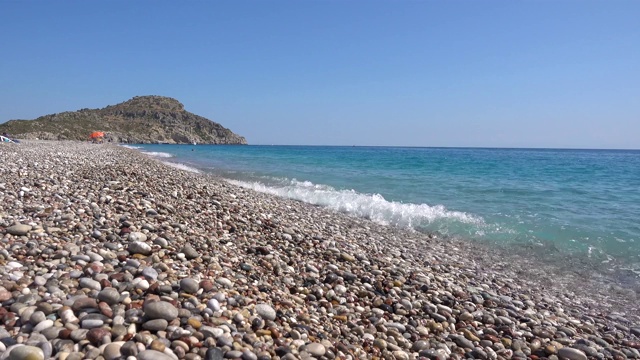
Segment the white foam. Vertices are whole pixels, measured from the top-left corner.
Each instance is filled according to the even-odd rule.
[[[170,158],[174,156],[174,155],[168,153],[162,152],[148,152],[142,151],[142,153],[147,155],[150,156],[164,158]]]
[[[119,144],[120,146],[131,149],[138,150],[136,149],[140,149],[143,147],[130,145]]]
[[[175,168],[178,169],[194,173],[201,173],[201,171],[197,169],[187,165],[181,163],[165,162],[163,160],[163,163],[167,165]]]
[[[446,232],[451,222],[479,225],[484,225],[482,218],[462,212],[448,210],[442,205],[431,206],[426,204],[408,204],[385,200],[381,194],[364,194],[351,190],[336,190],[330,186],[314,184],[307,181],[302,182],[291,179],[287,184],[276,186],[270,186],[257,182],[248,182],[233,180],[227,180],[231,183],[261,192],[297,200],[316,205],[324,206],[336,211],[348,213],[352,215],[369,219],[380,224],[414,229],[428,227],[432,225],[436,225],[437,230]]]

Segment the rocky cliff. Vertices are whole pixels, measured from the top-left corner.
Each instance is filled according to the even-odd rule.
[[[185,110],[183,104],[173,98],[158,96],[137,96],[125,102],[100,109],[85,109],[42,116],[34,120],[12,120],[0,125],[0,133],[6,132],[16,138],[29,139],[62,140],[86,140],[93,131],[101,131],[105,133],[105,139],[125,143],[177,143],[220,144],[246,144],[246,139],[236,134],[219,124],[201,116],[196,115]]]

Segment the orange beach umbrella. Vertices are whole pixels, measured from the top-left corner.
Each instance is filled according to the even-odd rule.
[[[95,131],[97,132],[93,132],[90,136],[90,138],[93,138],[91,139],[97,138],[104,137],[104,133],[103,132]]]

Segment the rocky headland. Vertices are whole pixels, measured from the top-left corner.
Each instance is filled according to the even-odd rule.
[[[0,359],[20,360],[141,359],[221,360],[366,359],[606,359],[640,358],[640,320],[634,303],[625,303],[603,288],[601,293],[576,293],[556,274],[535,274],[535,266],[516,267],[510,259],[473,244],[400,231],[309,205],[243,189],[208,175],[180,171],[123,147],[72,142],[27,142],[0,146],[3,163],[0,179],[0,322]]]
[[[100,109],[82,109],[77,111],[46,115],[33,120],[11,120],[0,125],[0,133],[6,132],[16,138],[23,139],[58,140],[87,140],[94,131],[106,132],[106,139],[118,143],[152,143],[185,144],[195,143],[202,144],[247,144],[246,139],[219,124],[208,119],[185,110],[183,104],[173,98],[158,96],[137,96],[125,102]]]

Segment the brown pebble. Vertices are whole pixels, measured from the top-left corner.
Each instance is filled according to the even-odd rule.
[[[87,297],[84,297],[77,299],[73,304],[71,308],[76,312],[83,309],[92,308],[98,308],[98,304],[96,300],[92,298]]]
[[[204,280],[200,282],[200,286],[205,292],[209,292],[213,290],[214,286],[213,282],[212,282],[209,280]]]
[[[281,335],[277,328],[273,327],[269,327],[270,333],[271,331],[271,336],[275,339],[279,339]]]
[[[261,336],[271,336],[271,331],[269,330],[264,329],[260,329],[256,331],[256,335]]]
[[[69,339],[71,334],[72,330],[64,328],[58,333],[58,337],[62,339]]]
[[[4,288],[0,288],[0,302],[3,302],[8,300],[11,299],[12,295],[12,293]]]
[[[17,317],[15,313],[9,313],[7,314],[6,314],[3,320],[3,322],[5,326],[5,328],[10,328],[15,326],[17,322]]]
[[[557,353],[557,348],[553,344],[549,344],[544,347],[545,354],[546,352],[548,355],[552,355]]]
[[[480,340],[478,337],[469,330],[467,329],[463,329],[462,332],[463,330],[464,337],[468,339],[469,340],[476,342],[479,342]]]
[[[202,325],[202,324],[198,319],[194,318],[189,318],[187,322],[188,324],[189,325],[193,327],[193,328],[197,330],[198,328],[199,330]]]
[[[121,272],[119,273],[111,274],[111,280],[118,280],[116,281],[121,282],[124,280],[125,274]],[[126,261],[127,257],[125,254],[124,260],[119,260],[122,261]]]
[[[106,303],[104,302],[100,302],[98,305],[99,308],[101,313],[109,318],[112,318],[113,316],[113,311],[110,306]]]
[[[489,334],[485,334],[483,337],[484,340],[488,340],[494,343],[500,342],[500,339],[497,337],[493,335]]]
[[[109,329],[103,328],[95,328],[88,331],[87,336],[87,340],[89,340],[93,346],[99,346],[103,343],[102,342],[105,337],[111,338],[111,333]]]
[[[149,347],[152,351],[153,350],[161,352],[164,352],[166,347],[162,342],[156,339],[152,341]]]
[[[157,293],[157,289],[159,288],[159,283],[157,282],[153,282],[155,283],[152,283],[147,291],[149,293]]]

